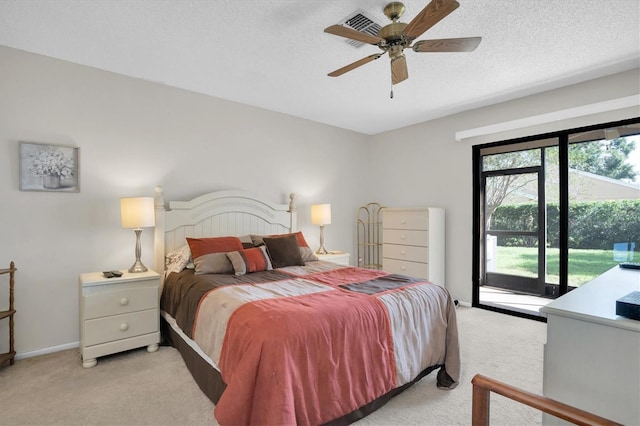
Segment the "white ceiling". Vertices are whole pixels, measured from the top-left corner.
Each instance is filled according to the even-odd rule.
[[[472,53],[406,53],[410,78],[394,87],[394,99],[390,99],[390,68],[387,56],[334,79],[325,75],[329,72],[379,51],[376,46],[351,47],[344,39],[323,32],[325,27],[339,22],[359,8],[382,25],[389,22],[382,12],[384,0],[29,0],[0,0],[0,44],[163,84],[276,111],[367,134],[374,134],[454,113],[638,67],[640,62],[640,2],[636,0],[460,0],[460,7],[418,39],[482,36],[481,45]],[[406,11],[401,21],[409,22],[429,0],[405,0]]]

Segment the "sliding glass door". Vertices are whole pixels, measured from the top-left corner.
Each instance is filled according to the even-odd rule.
[[[568,255],[568,286],[579,287],[621,262],[640,261],[638,254],[640,239],[640,210],[638,201],[640,197],[639,172],[634,168],[640,159],[640,137],[633,135],[624,136],[626,128],[611,127],[594,131],[573,133],[569,134],[568,160],[569,164],[568,231],[569,246]],[[640,124],[633,127],[640,133]]]
[[[636,119],[538,137],[474,147],[474,295],[473,305],[540,319],[539,309],[551,300],[591,280],[623,261],[639,261],[640,254],[640,119]]]

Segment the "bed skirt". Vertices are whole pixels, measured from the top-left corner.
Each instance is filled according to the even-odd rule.
[[[200,388],[211,401],[216,404],[227,386],[222,379],[220,372],[200,356],[169,324],[161,315],[161,329],[164,342],[177,349],[181,355],[189,371]],[[444,379],[448,378],[442,365],[436,365],[427,368],[420,373],[415,379],[408,383],[392,390],[371,402],[343,416],[326,423],[331,426],[348,425],[361,419],[381,408],[392,398],[407,389],[433,371],[440,368],[439,377],[443,373]]]
[[[161,315],[161,332],[165,343],[170,345],[177,349],[181,355],[188,369],[200,388],[211,401],[216,404],[221,396],[227,385],[223,382],[220,372],[214,368],[205,360],[186,342],[182,338],[169,324]]]

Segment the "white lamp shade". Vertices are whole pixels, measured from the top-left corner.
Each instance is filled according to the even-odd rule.
[[[155,210],[153,197],[132,197],[130,198],[121,198],[121,220],[123,228],[135,228],[133,229],[155,226]]]
[[[312,224],[317,225],[324,225],[331,224],[331,204],[315,204],[311,206],[311,220]]]

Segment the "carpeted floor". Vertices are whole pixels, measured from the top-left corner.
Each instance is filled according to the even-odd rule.
[[[101,358],[95,368],[83,369],[77,349],[17,361],[14,366],[0,368],[0,425],[215,425],[213,405],[202,393],[193,380],[176,350],[170,347],[161,347],[158,352],[148,354],[144,348]],[[471,423],[471,378],[479,373],[538,394],[542,392],[543,345],[546,339],[546,324],[472,308],[459,307],[457,312],[463,368],[460,386],[450,392],[436,389],[434,372],[380,409],[357,423],[363,425],[467,425]],[[494,394],[491,398],[491,425],[536,425],[541,423],[541,413]]]

